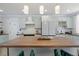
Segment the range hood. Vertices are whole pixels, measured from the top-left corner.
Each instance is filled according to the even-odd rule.
[[[28,17],[28,19],[25,23],[25,31],[24,29],[23,34],[28,35],[34,35],[36,33],[35,28],[35,23],[33,22],[31,17]]]
[[[28,19],[26,23],[24,24],[34,24],[34,22],[33,22],[31,17],[28,17]]]

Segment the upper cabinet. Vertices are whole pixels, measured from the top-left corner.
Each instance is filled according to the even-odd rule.
[[[42,35],[56,35],[56,33],[57,21],[56,22],[57,19],[56,18],[52,16],[46,15],[47,16],[42,16]]]
[[[58,24],[61,23],[60,25],[63,26],[64,25],[68,28],[72,28],[72,24],[73,20],[72,22],[72,17],[68,16],[60,16],[56,17],[58,18]]]
[[[58,26],[61,27],[67,28],[67,22],[65,21],[58,21]]]
[[[56,35],[57,23],[57,18],[53,16],[50,16],[49,19],[48,27],[49,33],[49,35]]]
[[[73,19],[71,17],[67,17],[67,28],[72,28]]]
[[[35,28],[41,28],[41,16],[37,15],[33,15],[35,16],[32,16],[32,19],[35,25]]]
[[[49,16],[42,16],[42,35],[48,35],[48,19],[49,21],[48,17]]]

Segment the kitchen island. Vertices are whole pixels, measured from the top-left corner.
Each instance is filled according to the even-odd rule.
[[[41,36],[21,36],[21,37],[16,38],[12,40],[9,40],[9,41],[0,44],[0,48],[4,47],[7,48],[7,52],[9,56],[9,48],[28,48],[29,47],[37,48],[37,47],[43,48],[43,47],[51,48],[52,47],[52,48],[69,48],[70,47],[71,48],[71,47],[79,47],[79,40],[72,40],[67,38],[64,38],[64,37],[49,37],[50,38],[50,40],[38,40],[38,38],[40,38]],[[42,37],[43,37],[43,36]]]
[[[1,44],[0,43],[0,47],[57,47],[55,48],[62,47],[79,47],[79,40],[71,40],[67,38],[61,37],[50,37],[50,40],[39,40],[37,39],[41,37],[29,36],[22,36],[17,38],[16,38],[12,40],[10,40]]]

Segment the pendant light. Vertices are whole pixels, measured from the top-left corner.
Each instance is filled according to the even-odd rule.
[[[29,6],[28,5],[24,5],[24,9],[22,10],[24,13],[25,14],[29,14]]]
[[[56,5],[55,8],[55,14],[60,14],[60,5]]]
[[[42,5],[40,5],[39,11],[40,9],[40,14],[44,14],[44,6]]]

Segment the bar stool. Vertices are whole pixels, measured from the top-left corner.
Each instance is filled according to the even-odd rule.
[[[22,50],[19,54],[19,56],[24,56],[24,51]]]
[[[54,49],[54,55],[57,56],[61,56],[60,51],[57,50],[59,49]]]
[[[35,56],[35,53],[33,49],[32,49],[30,53],[30,56]]]

